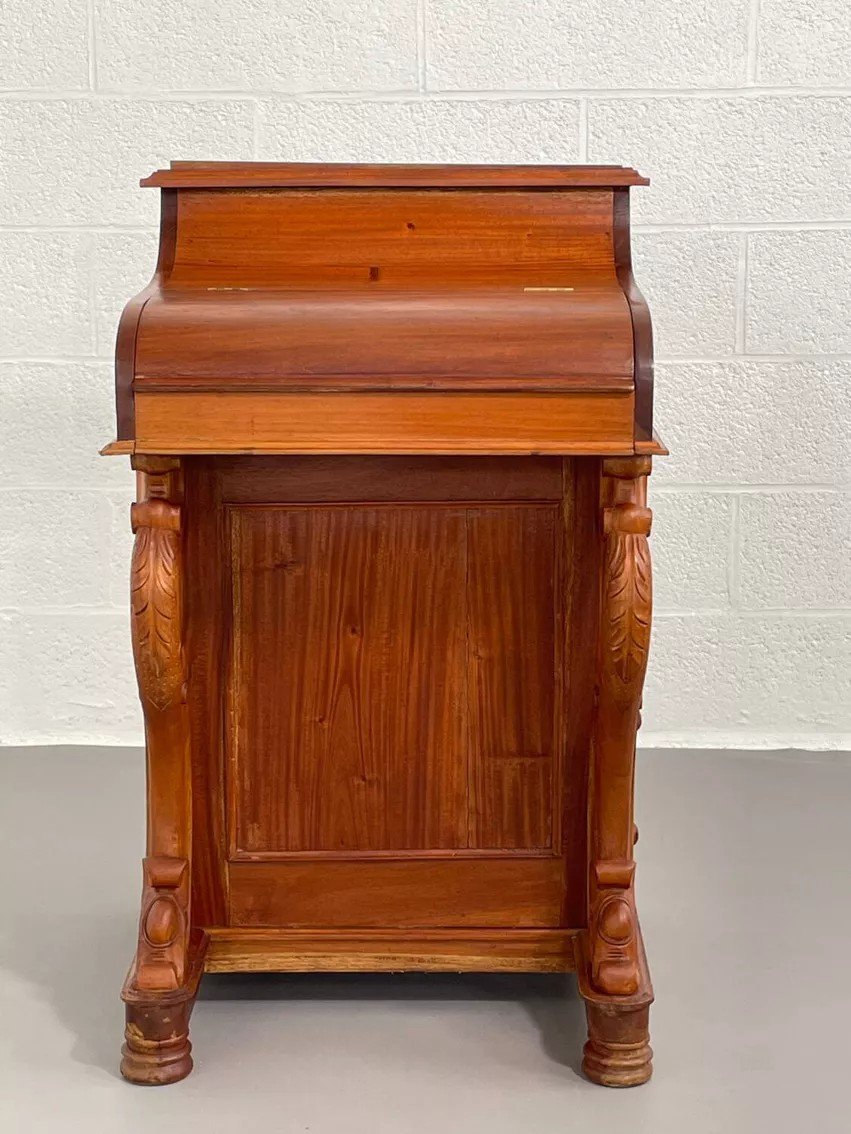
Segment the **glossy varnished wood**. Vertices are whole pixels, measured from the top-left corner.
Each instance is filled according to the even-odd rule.
[[[234,622],[231,688],[234,704],[232,769],[233,852],[395,850],[467,846],[467,645],[465,625],[467,550],[465,509],[449,506],[315,506],[296,508],[251,507],[230,509]],[[275,672],[280,693],[269,700],[265,674]]]
[[[554,503],[487,507],[432,504],[230,508],[234,623],[231,685],[234,709],[232,766],[233,850],[256,856],[268,851],[304,851],[549,848],[552,844],[557,617],[554,551],[560,530],[560,507]],[[266,673],[275,673],[280,693],[271,703],[266,692]]]
[[[210,932],[210,944],[206,957],[206,972],[388,971],[393,972],[421,971],[541,972],[567,972],[575,968],[575,931],[562,930],[484,930],[480,929],[346,930],[217,929]]]
[[[590,1079],[609,1086],[635,1086],[652,1073],[647,1020],[653,995],[636,908],[633,803],[636,740],[652,606],[646,489],[651,456],[666,452],[652,430],[652,342],[649,317],[631,270],[628,189],[645,181],[623,167],[331,166],[181,162],[147,180],[163,191],[160,255],[151,285],[124,309],[115,352],[119,439],[105,451],[131,455],[138,474],[131,598],[133,645],[148,746],[148,832],[136,953],[123,990],[127,1018],[122,1071],[133,1083],[172,1083],[190,1071],[189,1019],[202,971],[576,971],[589,1020],[583,1067]]]
[[[168,170],[160,170],[139,182],[144,186],[195,188],[234,188],[247,186],[332,188],[341,187],[402,189],[416,187],[442,188],[517,187],[552,189],[570,187],[647,185],[648,181],[631,168],[613,165],[555,165],[385,164],[223,162],[173,161]]]
[[[564,395],[551,394],[389,393],[334,393],[330,394],[182,393],[138,393],[136,399],[136,453],[274,452],[283,453],[430,453],[436,455],[459,453],[631,453],[633,446],[632,395],[599,393]]]
[[[228,869],[230,924],[235,927],[406,928],[454,927],[559,928],[565,872],[563,859],[552,855],[521,855],[502,852],[489,856],[405,856],[376,860],[368,855],[336,859],[321,857],[308,861],[297,857],[286,861],[230,862]]]
[[[468,554],[466,582],[469,671],[466,716],[468,730],[469,822],[468,845],[479,848],[531,849],[559,847],[560,817],[556,800],[560,769],[561,727],[560,696],[563,576],[560,549],[563,531],[561,501],[550,505],[518,505],[467,510]]]
[[[150,404],[141,426],[142,395],[194,393],[225,397],[237,390],[250,392],[275,414],[275,392],[465,390],[574,392],[579,420],[553,436],[531,407],[523,446],[494,429],[469,451],[523,451],[594,452],[615,427],[610,406],[582,406],[582,395],[638,391],[639,399],[617,409],[631,416],[628,429],[616,428],[618,452],[652,437],[649,319],[630,267],[627,186],[642,183],[634,171],[611,167],[333,167],[191,163],[157,175],[146,183],[163,188],[160,255],[153,281],[122,316],[116,372],[120,439],[134,436],[144,452],[252,451],[255,446],[214,434],[193,438],[191,418],[206,411],[203,403],[173,400],[169,430],[151,429]],[[328,420],[322,445],[273,430],[261,446],[275,451],[368,451],[367,443],[356,445],[342,421]],[[459,440],[443,448],[412,436],[400,424],[399,451],[462,451]],[[234,411],[230,402],[212,410],[222,419]],[[344,402],[334,401],[340,415],[357,412]],[[605,425],[596,429],[594,418],[608,415]]]

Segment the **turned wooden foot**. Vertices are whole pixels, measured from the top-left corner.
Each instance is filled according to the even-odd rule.
[[[155,991],[138,988],[138,964],[135,960],[122,991],[126,1014],[125,1041],[122,1047],[121,1074],[130,1082],[141,1085],[164,1085],[181,1080],[189,1074],[193,1066],[189,1036],[189,1022],[200,982],[208,941],[205,933],[194,932],[190,941],[187,981],[184,986],[168,991]]]
[[[647,1082],[652,1074],[652,1051],[649,1041],[649,1012],[654,996],[639,926],[636,921],[637,989],[631,995],[614,995],[601,991],[594,978],[592,944],[586,935],[580,947],[577,972],[580,992],[585,1002],[588,1031],[588,1039],[583,1052],[582,1070],[591,1081],[607,1087],[631,1087]]]
[[[635,1008],[611,1004],[585,1002],[589,1037],[583,1052],[582,1070],[589,1079],[598,1084],[611,1087],[627,1087],[639,1085],[647,1081],[652,1075],[652,1050],[649,1044],[649,1005]]]
[[[186,1002],[165,1004],[150,1002],[126,1003],[125,1043],[122,1047],[121,1073],[128,1081],[141,1085],[163,1085],[179,1081],[189,1075],[193,1065],[188,1029],[190,1007]]]

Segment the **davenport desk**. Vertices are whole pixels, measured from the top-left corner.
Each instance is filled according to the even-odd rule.
[[[116,369],[118,438],[105,452],[130,454],[138,483],[131,576],[132,638],[146,733],[148,822],[138,947],[123,990],[127,1021],[122,1074],[143,1085],[176,1082],[192,1070],[187,1024],[203,971],[576,971],[589,1018],[583,1069],[596,1082],[617,1087],[642,1083],[652,1072],[647,1023],[652,992],[636,913],[633,804],[635,742],[650,633],[651,593],[646,486],[652,455],[666,452],[652,432],[652,353],[649,314],[630,271],[629,189],[647,182],[624,167],[396,166],[176,162],[141,183],[161,189],[160,255],[153,281],[124,310],[118,331]]]

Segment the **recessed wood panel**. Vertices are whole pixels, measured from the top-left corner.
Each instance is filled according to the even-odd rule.
[[[377,290],[402,284],[445,286],[448,281],[461,280],[466,285],[505,281],[506,272],[526,283],[559,284],[578,272],[613,275],[612,219],[614,198],[610,188],[577,189],[542,193],[534,191],[437,191],[426,189],[355,192],[330,188],[320,193],[309,190],[248,190],[226,193],[201,190],[179,196],[177,245],[171,281],[174,286],[236,286],[249,287],[366,284]]]
[[[469,510],[468,606],[470,790],[470,844],[485,847],[524,848],[552,845],[555,664],[557,611],[555,586],[558,508],[515,506]]]
[[[316,861],[233,862],[228,865],[231,927],[421,928],[437,927],[520,928],[558,928],[565,877],[565,859],[553,857],[494,856],[488,859],[424,859]]]
[[[231,508],[233,558],[236,847],[245,850],[366,850],[462,846],[466,844],[465,737],[465,509],[343,507]]]
[[[231,855],[321,854],[543,850],[553,846],[556,806],[552,792],[558,753],[555,700],[559,622],[556,579],[561,512],[554,502],[504,505],[446,505],[230,506],[233,606],[230,798]]]

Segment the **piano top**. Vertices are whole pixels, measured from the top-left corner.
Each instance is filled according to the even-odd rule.
[[[595,188],[645,186],[650,182],[634,169],[615,165],[527,165],[287,163],[172,161],[168,169],[158,170],[139,182],[142,187],[178,188],[210,188],[272,187],[331,188]]]
[[[509,394],[612,397],[618,406],[620,437],[634,411],[636,436],[651,436],[652,355],[649,314],[631,276],[628,188],[649,183],[634,170],[623,166],[318,164],[231,162],[174,162],[141,182],[164,189],[159,260],[152,284],[126,306],[118,333],[116,368],[120,437],[132,437],[140,398],[172,399],[175,414],[182,395],[245,395],[235,406],[257,396],[356,394]],[[597,400],[591,416],[602,421],[605,403]],[[597,451],[593,437],[583,451]]]

